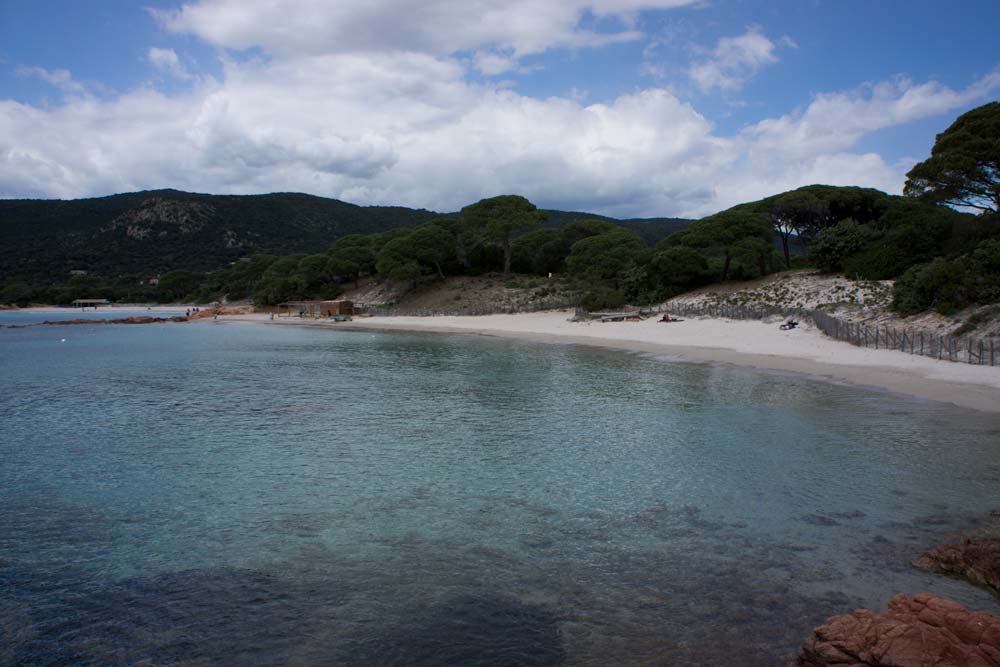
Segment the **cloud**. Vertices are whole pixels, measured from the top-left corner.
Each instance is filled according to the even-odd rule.
[[[636,12],[654,9],[667,9],[695,4],[699,0],[551,0],[539,3],[532,0],[344,0],[333,2],[320,0],[201,0],[172,11],[150,10],[169,31],[194,34],[214,45],[237,50],[258,47],[275,57],[361,52],[409,51],[440,56],[458,52],[482,50],[510,53],[513,59],[559,47],[590,47],[639,38],[641,34],[628,28]],[[590,16],[617,24],[602,33],[583,27],[583,20]]]
[[[863,184],[899,192],[905,167],[856,149],[864,135],[919,118],[962,110],[1000,89],[1000,70],[959,91],[935,82],[891,81],[815,96],[805,108],[725,134],[667,86],[638,89],[599,104],[587,104],[585,94],[532,98],[491,79],[470,78],[470,67],[490,76],[515,68],[524,52],[591,38],[590,27],[612,19],[611,39],[633,33],[629,11],[681,3],[667,0],[578,0],[533,4],[525,11],[513,0],[489,3],[496,12],[526,11],[531,21],[497,23],[491,16],[470,18],[465,4],[431,0],[415,4],[442,20],[413,22],[397,1],[392,12],[387,0],[362,3],[295,0],[287,21],[267,21],[273,2],[213,0],[187,5],[163,19],[174,29],[208,35],[223,51],[220,77],[191,77],[183,90],[166,93],[144,87],[125,93],[90,97],[68,72],[29,68],[22,71],[72,92],[61,104],[44,108],[0,99],[0,196],[78,197],[164,187],[223,193],[302,191],[364,204],[396,204],[450,211],[487,196],[519,192],[541,206],[586,210],[618,216],[703,215],[746,201],[810,183]],[[710,56],[725,77],[767,65],[776,47],[753,27],[742,36],[721,40]],[[188,73],[174,50],[155,48],[146,53],[150,62],[167,73]],[[372,43],[346,33],[372,11],[387,22]],[[227,57],[225,49],[242,45],[267,46],[261,58]],[[412,26],[400,48],[391,35]],[[330,31],[323,39],[313,34],[313,22]],[[300,27],[305,33],[302,45],[295,38]],[[480,0],[466,3],[482,9]]]
[[[764,67],[778,62],[775,44],[763,34],[759,26],[750,26],[745,33],[736,37],[724,37],[719,40],[709,59],[691,65],[687,73],[702,92],[707,93],[717,89],[725,91],[736,90],[742,87],[747,79]]]
[[[187,70],[181,62],[175,51],[171,49],[153,47],[148,50],[147,58],[155,68],[181,80],[189,80],[195,78]]]
[[[14,71],[20,76],[38,78],[68,94],[75,95],[83,95],[87,94],[87,89],[83,84],[73,79],[71,72],[65,69],[48,70],[41,67],[29,67],[21,66]]]
[[[854,91],[818,94],[804,110],[760,122],[745,129],[744,133],[756,150],[794,156],[841,151],[851,147],[864,135],[885,128],[967,107],[1000,89],[1000,70],[995,70],[979,79],[962,91],[956,91],[935,81],[916,84],[907,79],[871,84]]]
[[[268,62],[227,62],[221,81],[199,81],[185,93],[169,95],[146,89],[104,100],[80,97],[46,110],[14,102],[0,102],[0,196],[86,196],[160,187],[227,193],[303,191],[365,204],[399,204],[448,211],[490,195],[517,192],[543,206],[590,210],[618,216],[704,215],[738,203],[810,183],[862,184],[899,192],[906,167],[886,164],[878,154],[852,152],[863,134],[914,119],[965,108],[1000,85],[1000,74],[992,73],[959,92],[937,83],[887,82],[851,92],[819,94],[803,111],[759,122],[731,136],[721,136],[697,110],[666,89],[652,88],[623,95],[605,104],[586,104],[566,97],[532,98],[502,87],[470,83],[460,61],[413,53],[311,55]]]

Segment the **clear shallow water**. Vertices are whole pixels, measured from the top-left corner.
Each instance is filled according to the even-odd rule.
[[[178,325],[49,327],[0,331],[0,367],[6,387],[0,405],[0,664],[268,664],[782,664],[822,619],[861,606],[881,608],[895,592],[935,592],[998,614],[997,598],[964,583],[915,571],[907,564],[931,544],[984,521],[1000,503],[1000,417],[804,379],[708,365],[678,364],[587,348],[462,337],[370,334],[291,327],[203,323]]]

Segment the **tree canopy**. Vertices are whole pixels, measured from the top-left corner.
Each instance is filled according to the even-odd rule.
[[[924,198],[929,201],[974,209],[984,213],[996,213],[1000,208],[1000,102],[994,102],[969,111],[961,116],[948,128],[937,136],[929,159],[919,163],[908,173],[904,191],[904,195]]]
[[[503,269],[505,275],[509,275],[511,268],[511,235],[514,231],[541,224],[545,219],[545,213],[537,210],[536,206],[525,198],[517,195],[504,195],[481,200],[461,210],[461,218],[465,225],[481,231],[486,239],[501,246],[504,254]]]

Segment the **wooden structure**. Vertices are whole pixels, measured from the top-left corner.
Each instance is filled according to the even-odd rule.
[[[107,299],[77,299],[72,302],[72,308],[87,308],[92,307],[96,309],[101,306],[106,306],[110,307],[112,303]]]
[[[277,308],[277,315],[281,317],[338,318],[348,318],[354,314],[354,304],[348,300],[307,300],[305,301],[291,301],[279,304]]]
[[[620,312],[616,313],[600,313],[594,314],[599,317],[600,322],[640,321],[645,318],[638,312]]]

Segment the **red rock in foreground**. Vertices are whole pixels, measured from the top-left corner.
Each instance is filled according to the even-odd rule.
[[[916,567],[935,572],[963,577],[975,584],[985,585],[1000,593],[1000,538],[968,538],[959,543],[940,546],[933,549],[913,563]]]
[[[956,602],[928,594],[909,596],[899,594],[890,600],[887,611],[878,613],[865,610],[831,618],[808,639],[798,657],[797,664],[802,667],[1000,667],[1000,618],[985,612],[972,612]]]

